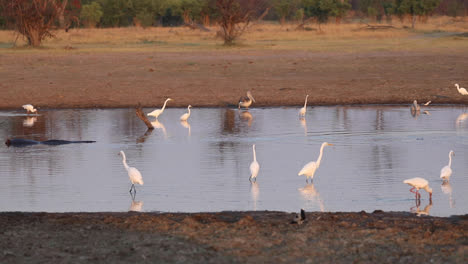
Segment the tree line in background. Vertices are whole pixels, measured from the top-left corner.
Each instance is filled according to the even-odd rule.
[[[327,22],[330,18],[334,18],[336,23],[340,23],[344,17],[366,18],[373,21],[382,22],[390,22],[394,16],[402,20],[406,17],[411,17],[412,27],[418,17],[423,21],[428,17],[435,14],[454,16],[468,16],[468,0],[0,0],[0,28],[13,28],[26,38],[31,46],[38,46],[41,40],[51,35],[50,29],[56,27],[67,28],[74,27],[123,27],[136,25],[144,27],[155,26],[164,26],[195,25],[200,28],[215,24],[221,27],[220,31],[226,44],[231,44],[246,28],[252,22],[259,19],[278,21],[282,24],[293,20],[301,25],[314,21],[319,25]]]

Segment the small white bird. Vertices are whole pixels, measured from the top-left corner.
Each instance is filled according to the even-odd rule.
[[[307,99],[309,95],[306,95],[305,103],[303,108],[300,109],[299,113],[300,117],[304,117],[306,113],[307,103]]]
[[[424,106],[428,106],[432,101],[427,101],[429,102],[424,103]]]
[[[123,161],[122,159],[123,164],[126,169],[128,173],[129,178],[132,184],[132,185],[129,192],[131,193],[133,188],[136,194],[136,189],[134,185],[137,184],[143,185],[144,184],[142,178],[142,176],[138,169],[137,169],[133,167],[129,167],[126,162],[126,157],[124,152],[120,150],[119,155],[121,155],[123,159]]]
[[[452,173],[451,164],[452,160],[452,156],[454,156],[455,155],[453,150],[452,149],[449,153],[449,161],[448,165],[444,166],[441,170],[440,174],[440,178],[444,181],[449,181],[450,178]]]
[[[240,109],[241,107],[248,108],[253,103],[251,102],[255,102],[255,100],[252,95],[250,91],[248,91],[246,97],[241,97],[238,104],[238,108]]]
[[[429,186],[429,185],[428,181],[423,178],[417,177],[415,178],[413,178],[405,180],[402,182],[414,187],[410,189],[410,192],[415,193],[416,197],[416,199],[419,199],[420,197],[419,189],[423,189],[427,191],[429,194],[430,201],[432,198],[432,190]],[[416,189],[416,192],[414,192],[414,189]]]
[[[420,107],[418,103],[417,104],[417,100],[414,100],[412,105],[411,106],[411,111],[420,111]]]
[[[193,106],[189,105],[188,104],[187,110],[188,108],[188,113],[184,113],[180,118],[180,121],[187,121],[190,116],[191,112],[190,108]]]
[[[321,161],[323,153],[323,150],[325,146],[332,146],[334,145],[327,142],[323,142],[320,149],[320,153],[318,158],[317,161],[313,161],[306,164],[298,174],[299,176],[301,175],[305,175],[306,177],[306,182],[308,182],[309,177],[312,181],[316,170],[319,168]]]
[[[34,108],[33,105],[29,104],[26,104],[22,106],[27,112],[28,115],[30,112],[33,113],[37,113],[37,109]]]
[[[465,88],[461,87],[460,89],[459,84],[455,84],[456,87],[459,93],[463,95],[468,95],[468,92]]]
[[[157,119],[163,112],[166,106],[167,102],[172,100],[173,99],[169,98],[167,99],[166,99],[162,108],[161,109],[157,109],[147,114],[147,116],[152,116],[156,118]]]
[[[249,182],[250,181],[254,180],[256,183],[256,178],[258,174],[260,166],[256,159],[256,154],[255,145],[254,143],[252,147],[253,149],[253,159],[254,159],[250,165],[250,169],[251,175],[249,178]]]

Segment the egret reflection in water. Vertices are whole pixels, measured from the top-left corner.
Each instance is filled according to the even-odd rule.
[[[303,127],[304,131],[304,135],[307,136],[307,123],[305,118],[301,118],[299,119],[302,127]]]
[[[304,206],[308,209],[312,209],[312,207],[314,203],[318,203],[321,212],[324,212],[325,210],[324,202],[323,201],[320,197],[320,196],[319,192],[315,189],[315,187],[313,183],[308,183],[302,188],[298,189],[302,197],[306,202],[306,206]]]
[[[158,120],[154,120],[156,121],[152,121],[151,124],[152,124],[154,128],[159,129],[163,132],[164,138],[167,139],[167,132],[165,127],[163,123],[162,123]]]
[[[130,207],[128,211],[130,212],[134,211],[132,212],[141,212],[142,210],[143,205],[143,201],[136,201],[133,199],[132,199]]]
[[[450,208],[454,208],[455,204],[455,202],[452,197],[452,187],[449,181],[444,181],[441,186],[441,191],[445,194],[449,196],[449,202]]]
[[[253,210],[256,211],[257,209],[257,203],[259,195],[259,187],[257,182],[251,182],[250,193],[251,191],[251,196],[254,206],[253,205]]]
[[[463,113],[459,115],[456,120],[456,124],[459,126],[461,126],[466,120],[467,118],[468,120],[468,113]]]
[[[191,126],[189,122],[187,121],[180,121],[180,123],[183,127],[188,129],[188,135],[190,138],[191,134]]]

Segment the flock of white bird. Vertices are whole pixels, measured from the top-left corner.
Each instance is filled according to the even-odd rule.
[[[323,155],[323,151],[326,146],[333,146],[333,144],[324,141],[321,146],[317,160],[307,163],[298,173],[299,176],[304,175],[307,183],[310,180],[312,183],[315,173],[320,165]],[[429,193],[430,201],[432,198],[432,188],[429,187],[429,182],[423,178],[418,177],[409,179],[402,182],[411,186],[410,192],[414,193],[417,200],[421,197],[419,190],[422,189]],[[130,193],[136,193],[135,184],[144,185],[142,175],[138,169],[128,166],[124,152],[120,151],[119,153],[122,157],[122,161],[124,166],[127,171],[131,184]],[[260,167],[256,157],[255,143],[252,147],[253,155],[253,160],[250,165],[250,174],[249,181],[256,182]],[[452,157],[456,154],[451,150],[449,153],[449,163],[441,169],[440,178],[445,182],[449,182],[452,172],[451,166],[452,162]],[[255,100],[249,90],[246,97],[241,97],[238,104],[239,109],[243,107],[248,109]],[[163,113],[168,102],[174,99],[169,98],[165,100],[162,109],[157,109],[147,114],[147,116],[151,116],[157,118]],[[310,95],[306,95],[304,106],[299,111],[299,118],[305,118],[307,107],[307,100]],[[37,113],[37,110],[30,103],[22,106],[29,113]],[[192,107],[190,104],[187,108],[188,112],[183,114],[180,118],[181,121],[187,121],[191,113],[190,108]],[[468,91],[457,84],[455,85],[459,93],[463,95],[468,95]],[[420,108],[415,99],[411,107],[412,111],[415,110],[419,112]],[[430,101],[425,104],[426,106],[432,101]]]

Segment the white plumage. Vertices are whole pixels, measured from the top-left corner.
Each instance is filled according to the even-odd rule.
[[[162,108],[161,109],[157,109],[147,114],[147,116],[152,116],[156,118],[158,118],[163,112],[165,108],[168,101],[172,100],[173,99],[169,98],[167,99],[166,99]]]
[[[456,87],[459,93],[463,95],[468,95],[468,91],[464,88],[463,87],[459,87],[459,84],[455,84]]]
[[[323,142],[320,149],[320,153],[318,158],[317,161],[313,161],[306,164],[298,174],[299,176],[301,175],[305,175],[306,177],[306,182],[308,182],[309,177],[311,180],[312,181],[316,170],[319,168],[323,154],[323,150],[325,146],[330,146],[334,145],[327,142]]]
[[[251,182],[252,180],[256,181],[256,178],[258,174],[260,166],[256,159],[256,154],[255,145],[254,143],[252,147],[253,149],[253,159],[254,159],[250,165],[250,169],[251,175],[249,179]]]
[[[252,95],[250,91],[248,91],[246,97],[241,97],[239,101],[238,107],[240,110],[240,107],[248,108],[252,103],[253,102],[255,102],[255,100]]]
[[[133,185],[138,184],[143,185],[144,183],[142,179],[142,176],[138,169],[137,169],[133,167],[129,167],[126,162],[126,157],[124,152],[120,150],[119,155],[123,156],[122,157],[122,160],[123,164],[126,169],[128,173],[129,178],[132,184],[131,189],[130,187],[130,192],[131,192],[133,188],[135,191],[136,192],[135,186]]]
[[[449,161],[448,165],[444,166],[441,170],[440,177],[442,179],[445,181],[449,181],[450,177],[452,173],[451,164],[452,160],[452,156],[454,156],[454,151],[451,150],[449,153]]]
[[[305,103],[303,108],[300,109],[299,113],[300,117],[304,117],[306,113],[307,103],[307,99],[309,95],[306,95]]]
[[[34,108],[33,105],[29,104],[26,104],[22,106],[27,112],[29,115],[29,112],[33,113],[37,113],[37,109]]]
[[[191,113],[190,108],[193,106],[189,105],[188,104],[187,110],[188,108],[188,113],[184,113],[180,118],[180,121],[187,121],[190,116]]]
[[[420,198],[419,189],[423,189],[427,191],[429,194],[431,200],[432,196],[432,190],[429,186],[429,185],[428,181],[423,178],[418,177],[409,179],[403,181],[403,183],[407,184],[413,187],[413,188],[410,189],[410,192],[415,193],[416,197],[416,198]],[[412,191],[416,188],[416,192]]]

